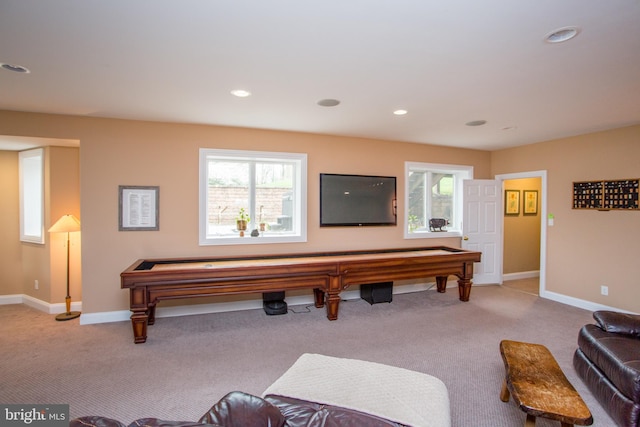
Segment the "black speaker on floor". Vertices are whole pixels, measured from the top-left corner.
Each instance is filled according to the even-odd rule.
[[[364,284],[360,286],[360,294],[361,298],[372,304],[380,303],[385,302],[389,303],[392,302],[392,292],[393,282],[382,282],[380,283]]]
[[[281,292],[263,293],[263,309],[267,315],[277,315],[286,314],[288,310],[287,303],[284,301],[285,297],[285,292],[283,291]]]

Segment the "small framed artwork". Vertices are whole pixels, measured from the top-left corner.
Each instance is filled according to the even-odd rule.
[[[523,215],[537,215],[538,211],[538,190],[523,190]]]
[[[517,216],[520,212],[520,190],[505,190],[505,215],[512,215]]]
[[[155,186],[119,186],[119,231],[155,231],[159,230],[159,187]]]

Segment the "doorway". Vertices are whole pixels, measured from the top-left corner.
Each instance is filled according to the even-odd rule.
[[[496,179],[502,182],[503,190],[516,190],[520,198],[518,215],[503,215],[503,264],[502,285],[520,291],[541,296],[544,296],[546,285],[545,281],[546,273],[546,194],[546,171],[533,171],[520,173],[497,175]],[[537,198],[534,215],[530,208],[525,212],[524,208],[525,198],[525,191],[529,192],[534,191]]]

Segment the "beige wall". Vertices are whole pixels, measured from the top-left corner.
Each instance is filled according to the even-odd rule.
[[[144,122],[0,111],[0,134],[80,140],[80,185],[82,220],[82,288],[83,311],[89,313],[128,309],[128,293],[120,288],[119,273],[138,258],[274,253],[445,244],[459,247],[460,239],[404,240],[401,226],[358,229],[320,229],[318,225],[318,176],[320,172],[335,172],[392,175],[398,176],[399,201],[404,199],[404,160],[475,166],[475,178],[490,178],[495,175],[540,170],[548,170],[548,212],[555,215],[555,226],[547,228],[547,290],[566,296],[640,313],[640,291],[637,241],[640,233],[640,212],[600,212],[571,210],[572,181],[639,177],[640,126],[552,141],[490,153],[481,151],[343,137],[223,127]],[[198,151],[200,147],[303,152],[308,154],[308,243],[240,246],[198,246]],[[118,232],[118,185],[160,185],[160,230],[156,232]],[[601,296],[599,291],[602,284],[609,286],[609,297]],[[398,212],[400,219],[405,213],[400,202]]]
[[[3,243],[0,250],[3,256],[0,265],[1,276],[0,285],[0,295],[24,294],[47,303],[62,303],[66,294],[66,234],[50,234],[45,231],[64,214],[71,213],[79,217],[80,207],[79,196],[79,152],[78,148],[48,147],[44,151],[44,183],[45,201],[44,210],[45,232],[45,244],[19,242],[20,230],[19,219],[18,152],[0,151],[1,172],[0,195],[0,209],[3,213],[0,228],[3,238]],[[71,242],[70,251],[70,279],[72,294],[77,302],[81,299],[80,237],[76,232],[70,235]],[[34,286],[37,279],[38,289]]]
[[[47,161],[49,165],[47,206],[49,225],[53,225],[58,219],[67,214],[72,214],[81,220],[80,205],[79,149],[75,148],[63,147],[47,147]],[[66,233],[46,233],[49,246],[50,268],[50,302],[63,302],[66,295]],[[81,268],[81,236],[77,233],[70,233],[69,260],[69,273],[70,293],[73,301],[81,301],[82,297]]]
[[[319,228],[319,173],[324,172],[391,175],[398,177],[398,200],[404,200],[404,161],[473,165],[476,178],[490,178],[490,152],[414,144],[309,134],[222,127],[101,119],[0,111],[0,134],[80,140],[80,185],[82,220],[82,289],[83,312],[92,313],[128,309],[129,293],[120,288],[120,272],[140,258],[211,256],[390,247],[400,247],[445,244],[459,247],[460,239],[403,240],[402,224],[404,209],[400,202],[398,211],[399,223],[397,227]],[[308,242],[275,245],[227,246],[198,246],[198,151],[200,147],[299,152],[308,154]],[[118,231],[118,185],[152,185],[160,187],[160,231]]]
[[[640,313],[640,251],[637,246],[640,239],[640,211],[601,211],[572,210],[572,182],[578,181],[640,178],[640,125],[625,128],[540,143],[511,149],[492,152],[492,174],[503,174],[527,171],[547,170],[548,201],[547,213],[554,215],[554,226],[547,227],[546,280],[546,290],[603,305]],[[600,295],[600,285],[609,286],[609,296]]]
[[[19,219],[19,186],[18,163],[18,152],[0,151],[0,238],[1,242],[0,247],[0,295],[15,295],[22,294],[22,267]]]
[[[540,217],[540,205],[538,201],[538,213],[534,215],[524,215],[523,206],[524,190],[537,190],[540,197],[541,192],[541,178],[524,178],[520,179],[504,180],[503,185],[503,190],[516,190],[520,192],[520,214],[516,216],[504,216],[503,274],[538,271],[540,267],[540,240],[541,236]]]

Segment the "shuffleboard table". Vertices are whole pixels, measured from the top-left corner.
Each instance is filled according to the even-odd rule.
[[[459,299],[464,302],[469,300],[473,274],[473,264],[482,260],[480,252],[442,246],[430,247],[277,255],[209,258],[139,259],[121,273],[121,288],[130,290],[130,302],[131,318],[135,343],[145,343],[147,336],[147,326],[155,323],[155,309],[158,302],[164,300],[222,295],[273,292],[308,288],[313,289],[315,306],[319,309],[326,304],[328,320],[337,320],[341,291],[352,285],[357,285],[407,279],[435,277],[438,292],[445,292],[448,275],[458,276]]]

